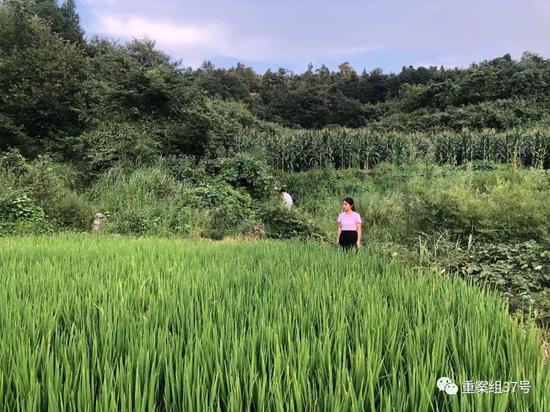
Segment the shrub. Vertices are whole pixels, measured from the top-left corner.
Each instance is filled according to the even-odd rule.
[[[102,176],[92,187],[89,192],[90,198],[105,210],[116,211],[131,208],[141,208],[148,204],[157,204],[164,200],[168,204],[181,193],[182,188],[182,184],[177,182],[174,178],[160,169],[156,168],[144,168],[135,170],[129,174],[124,169],[114,168]]]
[[[534,312],[536,316],[537,321],[545,326],[550,328],[550,307],[548,298],[550,290],[550,251],[547,244],[541,244],[534,241],[529,241],[516,244],[480,244],[455,256],[444,264],[445,269],[478,283],[488,284],[500,291],[509,303],[511,311]]]
[[[0,167],[6,171],[16,176],[25,175],[30,170],[30,166],[24,156],[23,157],[18,149],[12,149],[2,154],[0,158]]]
[[[55,209],[50,215],[59,227],[67,229],[88,230],[89,228],[90,222],[95,212],[94,207],[78,194],[72,191],[66,191],[61,194],[58,201],[56,202]]]
[[[169,174],[179,181],[184,181],[188,183],[198,183],[206,179],[207,175],[203,165],[198,165],[195,158],[191,156],[169,156],[167,157],[159,158],[158,165],[162,170],[166,170]]]
[[[258,213],[262,221],[265,226],[266,236],[273,239],[289,239],[296,238],[304,240],[327,240],[326,234],[309,218],[301,211],[287,209],[280,205],[269,204],[261,208]]]
[[[407,182],[405,189],[407,213],[410,230],[428,233],[448,230],[451,234],[464,238],[472,234],[488,240],[545,240],[550,236],[550,212],[547,206],[550,199],[549,185],[541,183],[545,181],[544,171],[532,170],[514,174],[504,171],[487,172],[483,175],[464,173],[451,177],[441,177],[430,179],[416,177]]]
[[[286,178],[288,189],[295,199],[295,204],[303,203],[306,198],[314,198],[321,202],[325,202],[327,197],[337,196],[343,198],[352,194],[369,190],[370,183],[365,175],[362,171],[357,169],[339,170],[329,168],[327,169],[317,169],[306,172],[289,174]]]
[[[27,234],[40,234],[50,232],[52,228],[43,210],[25,195],[21,196],[15,196],[0,198],[0,235]]]
[[[207,161],[202,163],[207,173],[220,179],[236,188],[241,188],[245,190],[254,198],[258,199],[265,198],[274,187],[274,178],[266,163],[253,157],[252,155],[241,153],[233,157]]]
[[[151,235],[158,234],[158,227],[160,223],[160,217],[149,210],[141,209],[126,209],[112,215],[113,222],[110,226],[111,230],[117,233],[120,233],[134,235]]]
[[[40,156],[30,163],[30,167],[26,173],[19,178],[18,185],[24,188],[25,192],[41,207],[48,216],[55,216],[58,203],[64,196],[68,190],[72,190],[77,185],[78,175],[72,167],[67,164],[60,164],[56,163],[48,156]]]
[[[133,167],[151,163],[160,154],[158,141],[156,140],[151,126],[146,124],[117,122],[104,123],[102,125],[81,135],[78,140],[77,152],[79,157],[85,160],[92,174],[106,170],[118,164],[128,167]]]
[[[193,212],[191,208],[186,207],[179,210],[173,215],[170,227],[173,233],[181,236],[188,237],[192,234],[193,226],[199,219],[197,219],[196,213]]]
[[[159,168],[148,168],[138,169],[128,174],[123,168],[115,168],[107,172],[102,177],[90,190],[88,194],[89,201],[97,206],[97,211],[109,211],[111,215],[107,221],[106,230],[130,234],[164,235],[188,233],[188,229],[178,215],[182,210],[186,200],[182,195],[183,185],[163,170]]]
[[[252,199],[248,193],[234,188],[226,184],[221,184],[217,182],[209,182],[207,181],[196,187],[188,188],[183,191],[182,196],[185,200],[186,204],[196,208],[216,208],[220,207],[233,208],[243,213],[251,207],[252,203]]]
[[[226,237],[240,233],[240,230],[243,225],[243,220],[238,216],[241,214],[239,210],[231,210],[234,208],[218,207],[209,211],[209,221],[206,227],[201,232],[202,236],[208,238],[215,240],[221,240]]]
[[[208,209],[208,215],[207,223],[201,232],[203,237],[219,240],[227,236],[238,234],[243,232],[247,221],[252,214],[252,199],[248,193],[234,188],[226,184],[222,184],[214,182],[207,182],[198,187],[186,190],[183,195],[187,204],[191,205],[198,209]]]

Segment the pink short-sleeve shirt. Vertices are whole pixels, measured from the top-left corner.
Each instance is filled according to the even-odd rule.
[[[353,212],[350,214],[343,212],[338,215],[337,221],[341,224],[341,229],[345,231],[357,231],[357,226],[355,225],[362,223],[361,217],[358,212]]]

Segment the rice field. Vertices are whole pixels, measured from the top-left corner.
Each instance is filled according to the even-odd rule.
[[[165,239],[133,239],[67,235],[50,237],[0,238],[0,409],[6,411],[452,411],[550,411],[550,375],[548,361],[543,358],[536,328],[511,319],[499,298],[456,279],[444,278],[434,273],[421,273],[375,256],[363,249],[358,255],[347,255],[327,246],[287,242],[247,242],[231,243],[189,242]],[[528,393],[518,388],[507,393],[465,393],[463,381],[529,381]],[[435,386],[441,376],[449,377],[460,389],[453,397]]]

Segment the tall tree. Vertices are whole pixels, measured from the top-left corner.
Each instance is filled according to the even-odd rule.
[[[60,35],[67,40],[82,45],[84,44],[84,40],[83,31],[80,25],[80,19],[76,10],[76,6],[74,0],[66,0],[60,7],[56,0],[30,0],[29,5],[30,11],[46,21],[50,25],[52,30]]]
[[[76,10],[76,5],[74,0],[67,0],[62,4],[61,10],[63,17],[63,25],[61,34],[68,40],[80,44],[84,44],[84,34],[80,24],[80,18]]]
[[[10,136],[0,136],[0,146],[9,145],[31,150],[24,145],[30,141],[35,148],[47,146],[60,136],[79,132],[82,127],[81,112],[82,108],[81,89],[85,77],[83,52],[78,47],[63,40],[59,35],[52,33],[43,20],[34,18],[24,4],[15,0],[0,5],[0,86],[0,114],[7,122],[12,132]]]

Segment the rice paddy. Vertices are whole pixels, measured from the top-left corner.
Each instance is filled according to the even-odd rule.
[[[389,411],[550,411],[550,369],[540,350],[541,341],[534,325],[512,320],[500,298],[453,278],[417,271],[378,257],[364,250],[357,254],[345,254],[327,246],[288,242],[243,242],[233,243],[189,242],[165,239],[136,239],[67,235],[48,237],[0,238],[0,409],[34,411]],[[507,393],[466,393],[464,381],[530,382]],[[459,394],[450,396],[437,388],[436,381],[444,375],[459,386]]]

